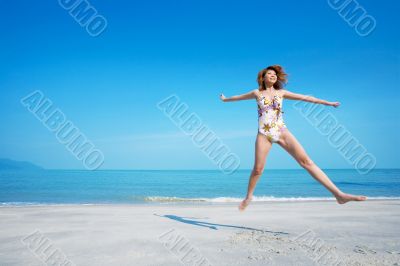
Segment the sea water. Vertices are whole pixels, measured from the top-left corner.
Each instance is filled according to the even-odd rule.
[[[231,175],[227,175],[217,170],[102,170],[96,171],[74,170],[4,171],[0,172],[0,205],[53,204],[112,204],[163,203],[210,203],[239,202],[246,194],[249,177],[251,170],[238,170]],[[288,170],[270,170],[266,169],[258,182],[255,192],[255,201],[296,201],[333,200],[332,195],[320,184],[310,176],[308,172],[302,169]],[[325,169],[324,171],[341,190],[347,193],[367,195],[370,199],[400,199],[400,169],[376,169],[363,176],[353,169]]]

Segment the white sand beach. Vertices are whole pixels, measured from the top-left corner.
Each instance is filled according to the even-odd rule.
[[[288,202],[252,203],[245,212],[239,212],[235,203],[220,204],[138,205],[76,205],[46,206],[5,206],[0,208],[0,265],[166,265],[400,265],[400,201],[379,201],[351,202],[345,205],[339,205],[332,201],[324,202]]]

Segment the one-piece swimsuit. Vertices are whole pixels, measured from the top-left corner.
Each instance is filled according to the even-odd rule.
[[[283,99],[281,96],[275,94],[271,100],[260,92],[259,99],[257,99],[258,109],[258,124],[259,122],[258,132],[266,136],[272,142],[278,142],[279,139],[282,132],[287,128],[283,120],[282,113],[283,113],[282,109],[282,105]]]

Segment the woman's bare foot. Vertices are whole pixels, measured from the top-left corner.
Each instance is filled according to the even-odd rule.
[[[344,204],[350,201],[364,201],[368,198],[364,196],[360,196],[343,193],[341,193],[335,196],[338,203],[340,204]]]
[[[249,205],[253,198],[251,196],[250,198],[246,198],[240,203],[239,207],[238,207],[240,211],[244,211],[247,206]]]

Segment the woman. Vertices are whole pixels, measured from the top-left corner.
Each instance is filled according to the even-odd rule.
[[[298,100],[338,107],[340,102],[330,102],[310,96],[293,93],[284,89],[283,86],[287,81],[286,74],[281,66],[277,65],[273,65],[261,70],[258,74],[258,80],[259,88],[242,95],[233,96],[228,98],[221,94],[220,99],[225,102],[251,99],[255,98],[257,100],[259,117],[259,126],[255,146],[255,163],[249,179],[248,189],[246,198],[239,205],[239,210],[244,210],[252,200],[254,191],[256,184],[264,169],[266,158],[270,150],[273,143],[277,143],[296,159],[296,161],[333,194],[339,204],[343,204],[349,201],[362,201],[366,200],[366,196],[357,196],[344,193],[334,185],[325,173],[312,161],[296,138],[290,132],[283,121],[282,114],[282,103],[284,98],[294,100]]]

